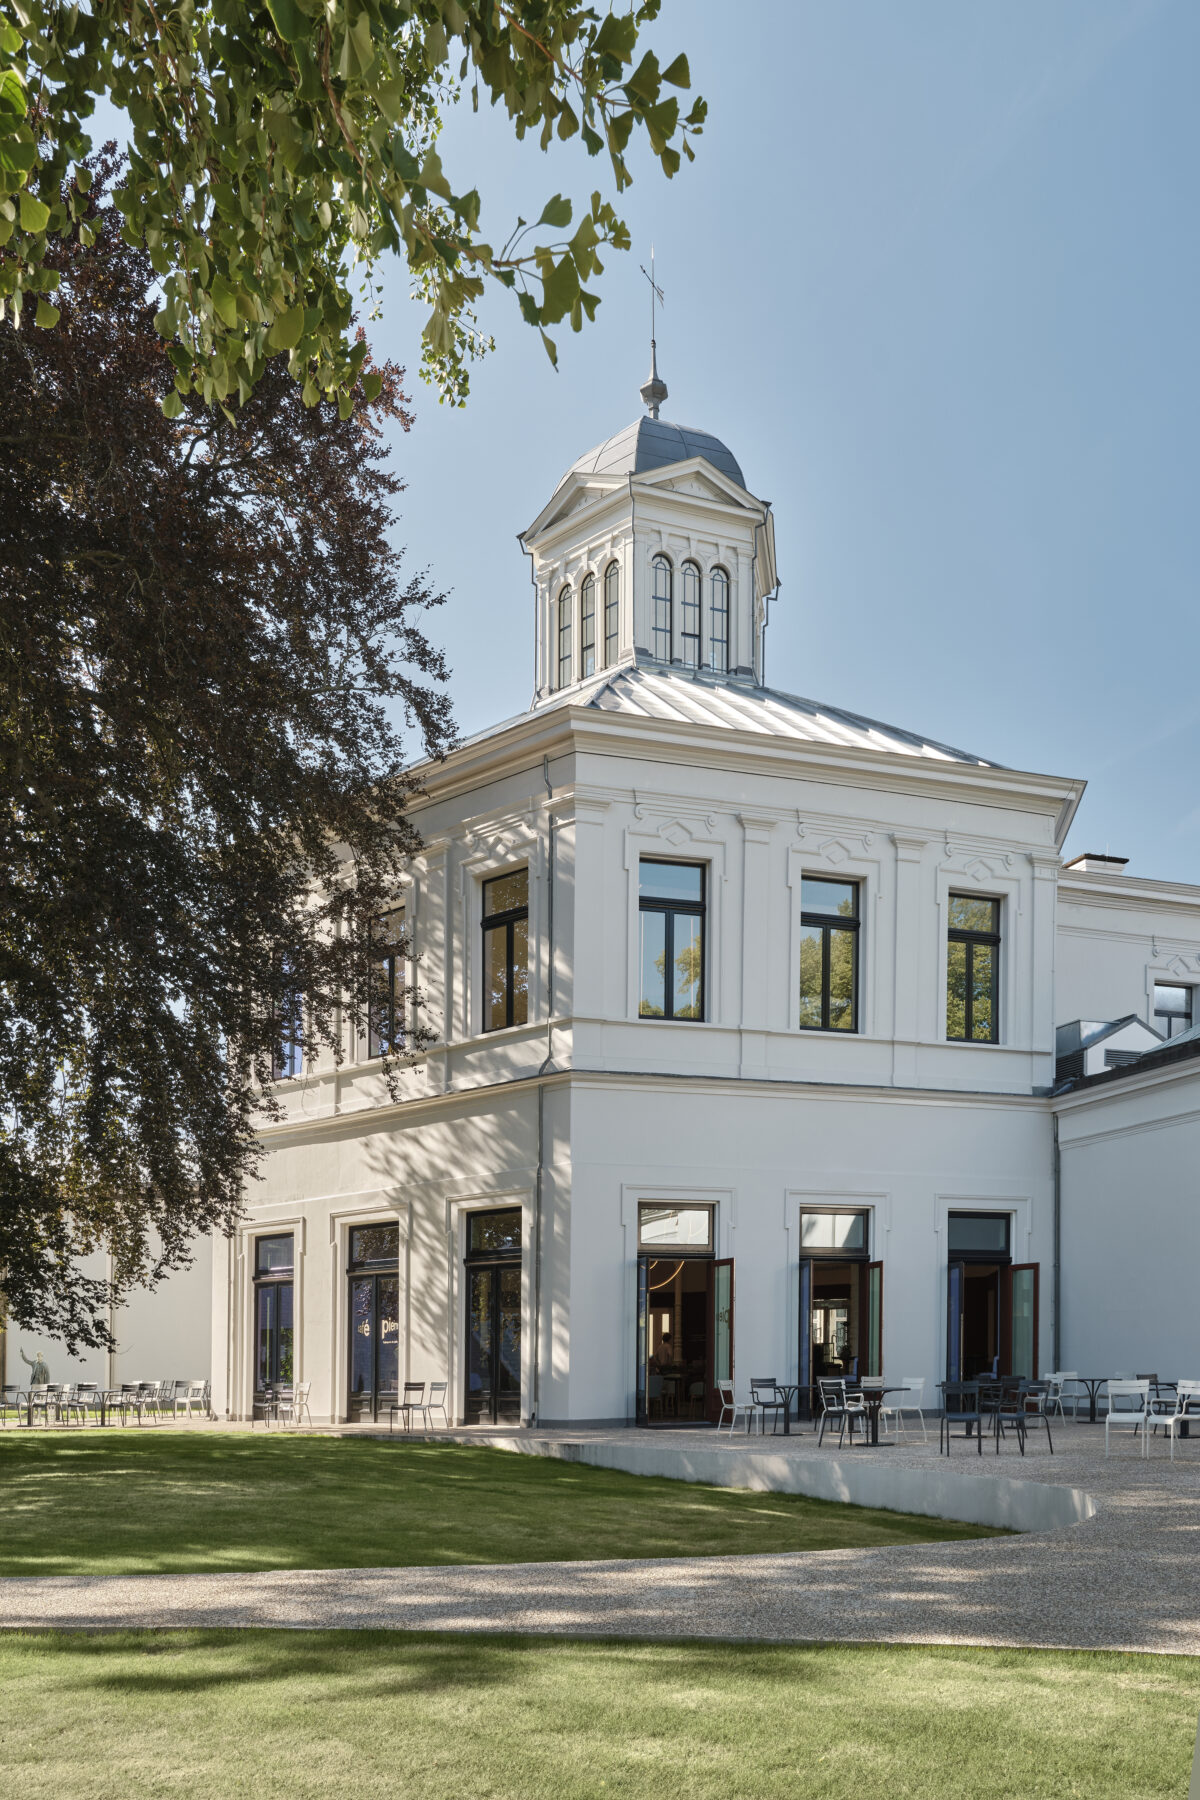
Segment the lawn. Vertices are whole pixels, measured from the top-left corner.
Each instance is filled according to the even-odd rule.
[[[142,1796],[254,1796],[254,1800],[417,1795],[422,1800],[643,1800],[678,1794],[690,1800],[871,1800],[1087,1796],[1087,1800],[1183,1800],[1200,1698],[1200,1660],[1127,1655],[869,1646],[784,1647],[606,1642],[433,1634],[216,1631],[100,1634],[32,1633],[0,1636],[0,1685],[6,1697],[0,1739],[0,1790],[27,1800],[142,1800]]]
[[[992,1535],[987,1528],[787,1496],[685,1484],[462,1445],[273,1434],[146,1431],[0,1432],[0,1575],[103,1574],[421,1565],[744,1554],[888,1545]]]

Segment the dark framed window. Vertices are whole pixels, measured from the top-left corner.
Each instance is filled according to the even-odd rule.
[[[466,1253],[468,1258],[484,1255],[488,1256],[509,1253],[519,1256],[521,1249],[522,1214],[519,1208],[506,1208],[501,1210],[474,1212],[469,1214],[468,1240]]]
[[[999,1037],[999,1006],[1000,904],[998,900],[951,894],[949,898],[946,1035],[948,1040],[996,1043]]]
[[[399,1256],[399,1225],[392,1223],[382,1223],[352,1228],[349,1235],[349,1265],[353,1268],[397,1264]]]
[[[976,1257],[986,1261],[1007,1260],[1011,1255],[1011,1215],[1007,1213],[985,1213],[951,1212],[948,1216],[948,1255],[951,1260]]]
[[[799,1022],[801,1029],[858,1031],[859,883],[804,877],[801,886],[801,922]]]
[[[570,685],[572,678],[572,590],[567,586],[560,593],[557,605],[557,647],[558,677],[557,684],[560,689]]]
[[[298,985],[286,994],[276,1013],[277,1033],[272,1067],[273,1079],[278,1080],[297,1078],[304,1073],[304,1052],[303,993]]]
[[[710,664],[715,672],[723,673],[728,671],[729,591],[729,577],[723,568],[717,567],[712,571],[710,579]]]
[[[375,954],[373,987],[370,1002],[368,1028],[368,1055],[374,1057],[397,1053],[403,1049],[405,1040],[405,915],[403,909],[398,909],[376,922],[372,935]]]
[[[490,1031],[528,1022],[528,869],[520,869],[483,883],[483,1030]]]
[[[656,1254],[666,1250],[673,1256],[680,1254],[712,1254],[714,1239],[713,1221],[714,1213],[712,1206],[649,1202],[638,1204],[638,1250]]]
[[[639,1017],[697,1021],[704,1017],[706,883],[704,866],[642,858],[639,873],[640,945],[640,982]]]
[[[614,561],[607,566],[604,577],[604,660],[606,668],[613,666],[617,659],[619,647],[619,565]]]
[[[696,563],[686,562],[682,569],[682,585],[680,645],[682,662],[686,667],[699,668],[701,648],[701,573]]]
[[[257,1238],[255,1248],[255,1360],[256,1392],[293,1383],[294,1373],[294,1237],[289,1233]]]
[[[1161,984],[1156,983],[1154,989],[1154,1024],[1164,1037],[1168,1040],[1190,1029],[1193,1023],[1193,991],[1190,986]]]
[[[581,679],[594,675],[596,663],[595,653],[596,637],[596,585],[594,576],[589,572],[581,583],[581,624],[580,631],[581,653]]]
[[[654,658],[670,663],[672,653],[673,571],[669,559],[662,554],[654,556],[652,568],[653,579],[652,594],[652,651]]]

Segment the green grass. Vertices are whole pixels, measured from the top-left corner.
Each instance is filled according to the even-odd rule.
[[[1086,1796],[1088,1800],[1134,1800],[1185,1795],[1200,1696],[1200,1660],[1130,1655],[897,1647],[780,1647],[575,1641],[428,1634],[216,1631],[171,1633],[17,1634],[0,1637],[0,1790],[24,1800],[141,1800],[145,1796],[253,1796],[253,1800],[413,1795],[422,1800],[663,1800],[874,1800]]]
[[[455,1445],[275,1434],[145,1431],[0,1432],[0,1575],[97,1574],[452,1564],[805,1551],[989,1536],[988,1528],[780,1495],[731,1490],[616,1473],[495,1450]]]

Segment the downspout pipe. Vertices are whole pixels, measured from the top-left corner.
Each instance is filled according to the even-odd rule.
[[[528,1425],[532,1428],[537,1422],[540,1400],[540,1346],[542,1259],[545,1171],[544,1075],[552,1071],[552,1042],[555,990],[555,821],[552,809],[554,793],[549,770],[549,757],[543,757],[543,778],[546,790],[548,811],[547,912],[547,1032],[546,1055],[538,1071],[537,1110],[537,1157],[533,1233],[533,1289],[532,1397]]]
[[[1056,1371],[1062,1368],[1061,1297],[1061,1235],[1062,1223],[1061,1156],[1058,1114],[1052,1113],[1053,1137],[1052,1167],[1053,1185],[1053,1258],[1052,1279],[1053,1301],[1053,1329],[1052,1334],[1053,1366]]]

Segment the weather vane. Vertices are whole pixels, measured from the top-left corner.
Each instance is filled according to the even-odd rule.
[[[665,296],[655,280],[655,252],[652,244],[650,271],[640,264],[641,271],[648,281],[651,291],[651,372],[646,382],[640,389],[641,398],[646,405],[652,418],[658,419],[661,402],[667,398],[668,392],[667,386],[658,375],[656,360],[656,303],[665,304]]]

